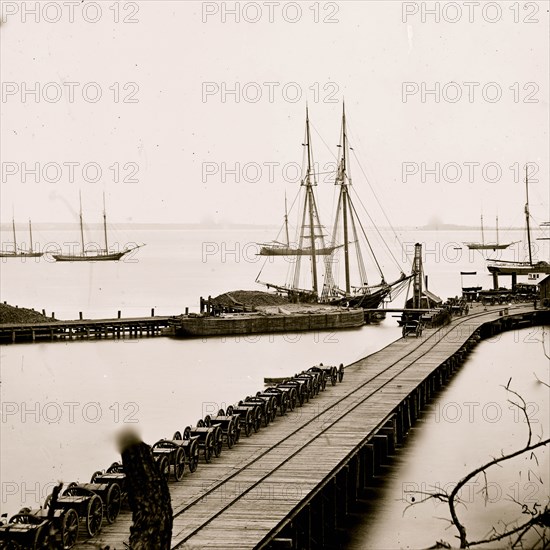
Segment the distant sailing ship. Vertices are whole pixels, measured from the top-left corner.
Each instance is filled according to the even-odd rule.
[[[525,216],[529,260],[528,262],[502,261],[490,260],[487,266],[488,270],[494,274],[507,274],[528,275],[532,273],[550,273],[550,263],[543,261],[534,262],[532,254],[529,202],[527,166],[526,167],[525,183],[526,185],[526,202],[524,210]]]
[[[401,272],[400,278],[388,284],[375,257],[374,262],[378,269],[381,277],[381,283],[369,286],[364,261],[364,252],[359,244],[362,236],[372,254],[372,249],[364,228],[358,216],[350,194],[351,182],[348,172],[349,145],[347,136],[345,106],[342,115],[342,129],[339,158],[335,184],[339,187],[339,194],[331,241],[325,242],[325,229],[320,220],[314,189],[317,185],[316,176],[313,169],[309,116],[306,107],[306,137],[305,141],[307,165],[300,188],[303,204],[301,212],[296,246],[291,245],[288,233],[288,216],[285,203],[285,228],[286,242],[275,241],[268,245],[262,245],[259,255],[266,256],[295,256],[290,284],[284,285],[269,283],[260,281],[261,271],[256,280],[259,283],[285,294],[292,300],[306,301],[365,308],[377,308],[391,292],[403,289],[412,276],[407,276]],[[311,288],[300,288],[301,263],[302,257],[310,257],[311,271]],[[344,288],[340,288],[333,268],[337,251],[342,251],[344,255]],[[317,256],[324,258],[324,282],[320,290]],[[357,273],[352,273],[350,259],[352,247],[356,249]],[[358,285],[352,286],[352,274],[359,275]],[[340,235],[343,242],[339,242]]]
[[[16,234],[14,217],[12,217],[13,245],[13,251],[6,251],[4,250],[0,251],[0,257],[5,258],[35,258],[43,256],[43,253],[34,251],[33,249],[32,226],[29,218],[29,238],[30,236],[29,249],[26,251],[18,250]]]
[[[512,245],[520,241],[505,243],[499,243],[499,236],[498,215],[496,218],[496,243],[485,243],[484,236],[483,215],[481,215],[481,233],[482,243],[468,242],[463,243],[470,249],[475,250],[501,250],[506,249]]]
[[[79,193],[79,200],[80,206],[79,215],[81,242],[81,254],[52,254],[53,258],[57,261],[65,262],[86,261],[117,261],[127,254],[143,245],[128,248],[120,252],[110,252],[108,243],[106,214],[105,201],[105,196],[103,193],[103,218],[104,240],[105,248],[102,250],[93,250],[87,251],[85,248],[83,222],[82,203],[81,196]]]

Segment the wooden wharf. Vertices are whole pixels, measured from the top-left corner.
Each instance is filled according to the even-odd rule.
[[[467,315],[454,318],[450,324],[434,329],[426,329],[419,338],[401,338],[377,352],[346,367],[344,381],[318,394],[316,398],[282,417],[248,438],[244,437],[230,450],[225,449],[211,464],[201,463],[194,474],[186,473],[182,482],[169,482],[174,515],[172,549],[224,548],[286,548],[301,549],[320,548],[334,544],[337,529],[343,527],[353,504],[374,483],[382,465],[387,464],[426,405],[457,370],[478,341],[506,330],[550,323],[550,310],[537,310],[525,305],[505,307],[474,306]],[[76,549],[98,548],[123,549],[128,539],[132,513],[124,510],[113,525],[105,525],[96,537],[78,542]]]
[[[152,316],[148,317],[81,320],[55,320],[39,322],[0,324],[0,343],[10,343],[82,339],[119,338],[129,338],[161,335],[164,328],[168,327],[170,317],[164,316]]]

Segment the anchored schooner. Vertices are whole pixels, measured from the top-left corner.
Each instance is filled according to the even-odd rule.
[[[331,239],[327,242],[324,227],[321,223],[314,191],[317,181],[313,165],[309,115],[306,107],[306,137],[303,145],[306,149],[306,168],[300,187],[303,198],[296,246],[290,243],[288,228],[288,214],[285,207],[285,228],[286,242],[275,241],[261,246],[259,256],[295,256],[292,266],[291,282],[286,285],[268,283],[260,281],[261,270],[256,280],[257,282],[287,295],[291,300],[308,301],[337,305],[367,308],[377,308],[391,292],[403,289],[411,277],[401,272],[401,276],[394,282],[387,283],[378,262],[374,256],[366,231],[359,217],[350,192],[352,184],[349,174],[349,147],[346,126],[345,106],[342,115],[342,128],[340,150],[335,185],[339,187],[339,195]],[[361,241],[366,242],[380,274],[381,283],[373,285],[368,284]],[[311,288],[299,288],[301,271],[302,258],[309,256],[311,266]],[[341,251],[344,257],[343,268],[344,281],[343,288],[339,286],[338,262],[336,257]],[[324,260],[324,281],[321,285],[318,263],[318,257]],[[354,248],[356,263],[353,270],[351,258]],[[352,280],[355,274],[359,279],[353,284]]]
[[[67,262],[82,261],[117,261],[127,254],[143,245],[128,248],[120,252],[110,252],[108,243],[106,210],[105,205],[105,196],[103,193],[103,219],[104,241],[105,249],[86,250],[84,238],[83,220],[83,216],[81,195],[79,192],[79,218],[81,242],[81,250],[80,254],[53,254],[53,258],[57,261]]]
[[[501,250],[506,249],[512,245],[520,241],[517,241],[506,243],[499,243],[499,236],[498,215],[496,218],[496,243],[485,243],[484,235],[483,216],[481,214],[481,233],[482,243],[468,242],[463,243],[470,249],[475,250]]]
[[[43,252],[37,252],[33,250],[33,246],[32,229],[31,221],[29,218],[29,238],[30,236],[29,248],[27,251],[19,250],[18,249],[14,217],[12,217],[13,245],[13,251],[0,251],[0,257],[5,258],[34,258],[43,256]]]
[[[492,273],[497,274],[510,274],[524,275],[534,273],[550,273],[550,264],[545,261],[534,261],[532,250],[530,222],[529,199],[528,176],[528,168],[526,164],[525,173],[526,203],[524,208],[528,248],[529,261],[501,261],[491,260],[487,265],[488,270]]]

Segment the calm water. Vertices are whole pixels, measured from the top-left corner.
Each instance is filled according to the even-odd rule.
[[[263,377],[290,374],[316,363],[349,363],[380,348],[401,335],[391,315],[380,325],[342,332],[181,341],[166,339],[59,343],[0,347],[2,417],[1,422],[1,512],[14,513],[21,505],[34,506],[42,502],[56,480],[87,480],[93,471],[107,466],[117,458],[112,435],[126,423],[134,423],[148,442],[167,436],[209,413],[263,387]],[[259,289],[253,282],[261,267],[254,242],[272,239],[271,231],[209,230],[156,230],[114,234],[119,243],[144,242],[148,245],[127,261],[101,264],[75,264],[41,261],[2,261],[1,299],[25,307],[55,311],[57,318],[75,318],[81,310],[85,317],[114,316],[119,309],[127,316],[147,315],[153,306],[158,314],[173,314],[198,307],[198,297],[240,288]],[[458,479],[467,469],[506,444],[515,445],[523,435],[524,424],[504,421],[510,416],[501,387],[511,375],[529,400],[540,403],[540,418],[548,401],[533,382],[532,371],[547,377],[547,363],[540,358],[540,344],[526,343],[523,331],[518,339],[480,346],[469,363],[446,391],[456,391],[456,397],[441,397],[459,402],[503,402],[503,420],[492,424],[475,418],[473,423],[425,422],[399,457],[400,465],[390,476],[396,487],[376,501],[377,521],[374,525],[361,518],[357,529],[352,530],[350,545],[357,548],[423,547],[446,535],[443,523],[432,519],[444,513],[428,504],[409,510],[402,519],[404,503],[394,501],[403,483],[430,483]],[[482,256],[457,249],[461,242],[479,238],[475,233],[418,232],[404,246],[411,252],[415,241],[425,242],[425,267],[430,279],[430,289],[443,297],[459,294],[461,270],[478,272],[476,276],[464,276],[464,284],[490,284]],[[75,239],[73,232],[37,232],[36,242],[64,244]],[[283,281],[288,265],[267,264],[262,273],[262,280]],[[404,263],[402,250],[393,242],[395,258]],[[429,463],[426,458],[436,458],[426,470],[415,470]],[[498,429],[489,435],[480,428]],[[521,364],[524,371],[509,371]],[[512,473],[503,480],[517,480]],[[384,539],[389,530],[394,538]],[[474,379],[462,378],[473,372]],[[451,428],[460,430],[451,436]],[[436,536],[438,526],[443,534]]]

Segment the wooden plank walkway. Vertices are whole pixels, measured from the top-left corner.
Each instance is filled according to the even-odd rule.
[[[316,507],[307,508],[322,491],[339,491],[338,483],[330,484],[368,442],[378,443],[375,436],[405,401],[409,407],[420,407],[416,400],[408,400],[435,370],[453,356],[482,324],[507,318],[502,315],[507,308],[474,306],[468,316],[458,317],[445,327],[425,330],[422,338],[401,338],[378,352],[347,366],[343,383],[332,386],[304,406],[277,418],[272,424],[247,438],[243,436],[233,449],[225,451],[209,465],[202,462],[194,475],[187,472],[181,483],[170,482],[174,520],[172,547],[184,549],[209,548],[260,548],[266,546],[306,510],[310,522]],[[105,547],[122,549],[128,538],[132,514],[123,511],[114,525],[105,525],[99,535],[76,546],[82,549]],[[533,310],[528,306],[510,306],[510,315],[522,315]],[[328,520],[323,507],[321,525]]]
[[[120,338],[126,335],[135,336],[156,336],[161,334],[162,329],[168,327],[170,316],[155,316],[149,317],[100,319],[56,320],[25,323],[8,323],[0,324],[0,343],[43,340],[52,340],[82,338],[100,338],[111,337]]]

